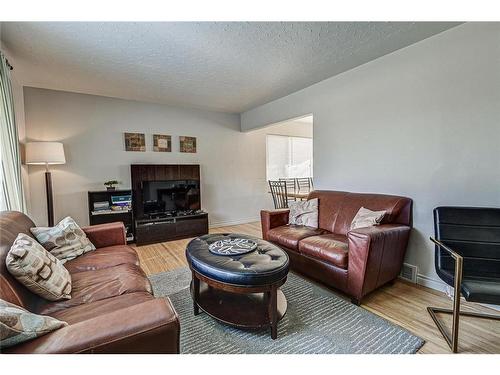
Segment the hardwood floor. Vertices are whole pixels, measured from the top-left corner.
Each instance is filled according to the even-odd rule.
[[[362,307],[404,328],[426,340],[425,344],[418,353],[439,353],[450,354],[449,348],[426,310],[426,306],[451,307],[451,300],[443,293],[417,285],[398,280],[391,286],[386,286],[372,293],[363,300]],[[500,353],[500,322],[494,321],[461,317],[459,349],[460,353]],[[184,253],[188,240],[180,240],[158,244],[136,247],[141,262],[141,266],[148,275],[171,270],[181,267],[187,266]],[[232,232],[243,233],[260,237],[261,235],[260,223],[245,224],[211,229],[210,233],[223,233]],[[500,314],[500,312],[475,304],[463,303],[462,307],[469,310]],[[451,318],[443,314],[442,319],[451,327]]]

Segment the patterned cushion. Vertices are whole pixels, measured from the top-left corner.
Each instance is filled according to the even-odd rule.
[[[30,229],[33,234],[46,250],[50,251],[53,255],[64,263],[69,260],[71,260],[85,253],[97,249],[89,240],[86,235],[71,217],[68,216],[62,220],[54,227],[35,227]]]
[[[20,307],[0,299],[0,348],[6,348],[35,338],[67,325],[67,323],[48,316],[38,315],[30,312]]]
[[[353,219],[351,223],[350,230],[364,227],[368,227],[372,226],[379,225],[387,211],[374,211],[361,207]]]
[[[289,217],[289,224],[294,225],[302,225],[315,228],[318,228],[318,197],[310,200],[305,201],[301,201],[289,202],[288,205],[290,210]]]
[[[20,233],[17,237],[7,255],[6,260],[6,265],[8,270],[17,280],[34,293],[48,300],[53,301],[64,299],[70,299],[71,285],[71,277],[69,273],[61,262],[47,251],[34,239],[24,233]]]

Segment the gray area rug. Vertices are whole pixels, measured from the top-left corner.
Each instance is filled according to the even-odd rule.
[[[194,316],[189,287],[191,273],[187,267],[176,270],[157,274],[150,276],[155,296],[169,296],[179,316],[181,324],[181,354],[241,354],[248,353],[305,354],[359,354],[386,353],[405,354],[415,353],[424,344],[424,340],[360,307],[351,304],[330,291],[291,273],[282,289],[288,301],[288,311],[279,324],[277,340],[272,340],[268,331],[243,331],[220,323],[201,311],[199,316]]]

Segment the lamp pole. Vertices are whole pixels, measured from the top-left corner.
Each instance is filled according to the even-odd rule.
[[[48,166],[48,162],[44,165],[46,166],[45,177],[46,192],[47,206],[48,226],[53,228],[54,224],[54,219],[53,198],[52,188],[51,171],[50,173]]]
[[[26,145],[26,164],[30,165],[45,165],[45,181],[46,193],[48,226],[50,227],[54,226],[54,216],[53,195],[51,173],[49,169],[49,165],[61,164],[65,164],[66,160],[65,157],[63,144],[60,142],[28,142]]]

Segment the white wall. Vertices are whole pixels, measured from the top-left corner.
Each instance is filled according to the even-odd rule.
[[[276,135],[291,135],[301,137],[313,138],[313,125],[312,121],[305,122],[298,120],[292,120],[288,121],[285,121],[278,124],[271,125],[266,127],[264,133]]]
[[[280,99],[242,114],[242,130],[247,131],[268,124],[310,113],[314,114],[314,175],[316,188],[364,192],[375,192],[406,195],[414,200],[414,228],[406,261],[419,266],[421,283],[437,287],[433,259],[434,250],[428,238],[433,232],[432,209],[440,205],[500,206],[500,23],[469,23],[457,27]]]
[[[311,132],[311,124],[284,124],[248,134],[240,132],[239,115],[185,109],[105,97],[25,87],[24,92],[26,119],[26,132],[29,140],[58,141],[64,142],[67,164],[53,167],[53,183],[56,221],[69,214],[84,225],[88,223],[87,190],[104,189],[103,182],[110,179],[116,179],[123,182],[122,188],[130,188],[130,163],[199,163],[201,167],[203,208],[209,212],[211,225],[231,224],[258,220],[259,209],[271,207],[271,199],[267,191],[265,167],[265,134],[305,135]],[[29,165],[31,216],[38,225],[46,225],[46,209],[43,167]],[[124,152],[123,135],[124,131],[146,133],[146,152]],[[173,153],[151,152],[153,133],[172,135]],[[197,136],[198,153],[194,154],[180,154],[178,140],[179,135]]]

